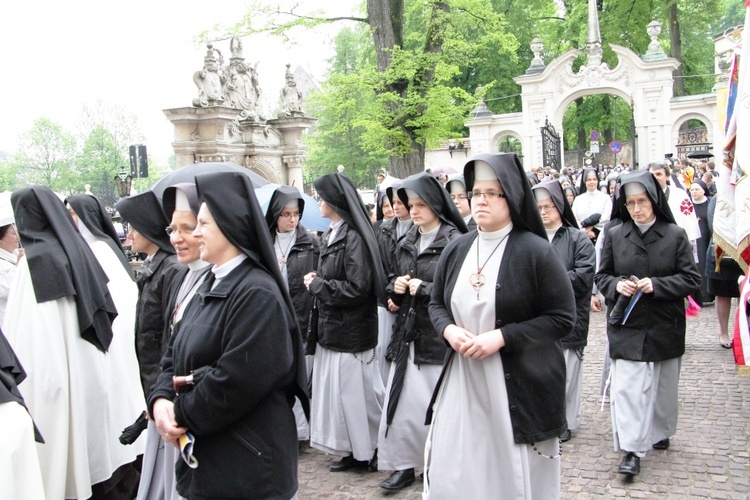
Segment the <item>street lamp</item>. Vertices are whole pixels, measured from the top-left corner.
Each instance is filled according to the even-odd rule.
[[[123,198],[129,196],[131,191],[132,179],[131,175],[123,168],[114,178],[115,183],[117,188],[118,195]]]

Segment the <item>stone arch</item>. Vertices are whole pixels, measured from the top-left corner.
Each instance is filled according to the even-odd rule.
[[[687,111],[683,113],[673,113],[673,124],[671,133],[672,143],[676,146],[679,142],[679,136],[680,130],[683,124],[692,119],[699,120],[706,126],[707,132],[707,142],[712,145],[714,144],[716,133],[713,125],[715,121],[702,112],[696,111]]]
[[[523,153],[523,143],[521,131],[513,129],[507,128],[495,132],[490,142],[490,151],[494,152],[498,152],[501,139],[507,136],[510,136],[515,138],[521,142],[522,151]]]
[[[260,175],[272,183],[281,184],[285,184],[284,180],[281,178],[279,170],[270,162],[266,158],[258,156],[246,156],[245,159],[244,166],[250,170]]]

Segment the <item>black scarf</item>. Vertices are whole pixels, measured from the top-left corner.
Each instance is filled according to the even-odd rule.
[[[83,194],[71,196],[66,199],[65,203],[71,206],[80,220],[92,234],[104,242],[110,247],[126,270],[128,275],[132,277],[133,274],[116,231],[110,217],[98,199],[92,195]]]
[[[37,302],[41,303],[67,296],[74,296],[81,336],[100,350],[106,352],[112,340],[112,322],[118,314],[107,287],[108,278],[96,259],[92,251],[78,232],[70,215],[63,204],[49,188],[39,185],[33,185],[13,192],[11,199],[20,238],[25,250]]]
[[[350,227],[361,235],[369,254],[374,275],[374,290],[381,305],[387,303],[387,298],[385,294],[386,282],[376,237],[370,219],[368,211],[362,202],[356,188],[352,182],[344,173],[322,175],[314,181],[315,188],[321,198],[335,210]]]
[[[536,204],[536,200],[531,190],[531,185],[517,156],[513,153],[479,154],[467,162],[464,168],[464,175],[467,187],[474,185],[474,161],[479,160],[489,164],[492,168],[505,193],[514,228],[530,231],[547,240],[547,235]]]
[[[138,232],[165,252],[171,254],[176,253],[166,232],[166,228],[170,222],[167,218],[155,194],[150,190],[136,195],[124,198],[115,205],[121,216],[131,224]]]
[[[567,200],[562,187],[557,180],[548,180],[550,181],[545,181],[533,187],[532,191],[539,189],[544,189],[548,191],[555,206],[561,215],[562,223],[564,226],[579,229],[579,227],[577,223],[571,207]]]
[[[404,180],[397,193],[404,206],[408,206],[408,202],[407,189],[414,191],[442,221],[455,227],[463,234],[469,231],[455,204],[450,197],[448,191],[436,179],[426,172],[413,175]]]
[[[200,207],[200,200],[199,200],[196,187],[194,183],[179,183],[165,188],[162,197],[162,204],[165,215],[170,221],[176,208],[176,197],[178,189],[184,193],[188,201],[190,207],[190,211],[197,217]]]
[[[265,219],[267,225],[272,234],[276,228],[278,219],[287,203],[296,199],[298,203],[300,218],[304,212],[304,208],[305,202],[298,189],[290,186],[279,186],[272,195],[266,212]]]

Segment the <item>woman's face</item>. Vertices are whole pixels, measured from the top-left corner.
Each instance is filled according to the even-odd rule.
[[[597,190],[599,181],[595,171],[587,171],[585,181],[586,187],[588,192],[592,192]]]
[[[19,242],[15,226],[12,223],[1,240],[0,238],[0,247],[7,251],[11,253],[18,248]]]
[[[705,195],[704,191],[702,187],[696,183],[692,183],[690,189],[690,193],[693,200],[700,202],[705,199]]]
[[[634,195],[626,195],[626,207],[631,217],[635,222],[643,224],[651,222],[655,217],[653,206],[650,199],[645,192]]]
[[[410,216],[408,208],[406,207],[398,197],[394,197],[393,206],[393,210],[396,217],[400,220],[408,220]]]
[[[509,208],[503,189],[498,180],[488,180],[484,181],[474,181],[471,207],[473,218],[482,231],[487,232],[491,232],[499,230],[507,226],[511,220]],[[502,194],[504,197],[495,197],[495,199],[489,199],[498,194]],[[488,193],[490,196],[483,196]]]
[[[466,217],[471,214],[471,209],[466,191],[462,186],[455,186],[459,184],[457,181],[452,183],[453,185],[450,196],[457,208],[462,217]]]
[[[277,219],[277,229],[279,233],[288,233],[296,230],[300,220],[301,214],[298,206],[290,208],[285,206]]]
[[[321,214],[324,218],[331,218],[335,215],[335,211],[321,198],[320,200],[319,198],[318,204],[320,208]]]
[[[383,214],[384,219],[390,219],[394,217],[394,211],[392,206],[389,200],[386,195],[383,200],[381,207]]]
[[[571,207],[575,199],[575,195],[571,192],[570,191],[566,191],[566,198]]]
[[[410,198],[409,202],[411,219],[415,225],[422,228],[426,232],[435,228],[439,222],[439,218],[421,198]]]
[[[187,264],[195,261],[200,258],[200,244],[199,240],[194,234],[197,224],[197,220],[191,211],[177,210],[173,212],[170,228],[170,242],[174,248],[177,256],[178,261],[182,264]]]
[[[197,225],[193,235],[199,240],[200,258],[206,262],[216,265],[222,265],[240,254],[240,251],[224,236],[207,206],[204,202],[201,206],[197,219]]]

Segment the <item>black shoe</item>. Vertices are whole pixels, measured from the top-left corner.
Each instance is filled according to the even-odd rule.
[[[378,470],[378,453],[377,448],[368,464],[368,469],[372,472],[377,472]]]
[[[571,431],[568,429],[566,429],[566,430],[559,438],[561,442],[565,442],[569,441],[572,437]]]
[[[357,467],[361,467],[367,463],[367,462],[355,460],[352,454],[348,456],[344,457],[338,462],[331,464],[329,468],[331,472],[341,472],[349,470]]]
[[[623,474],[629,476],[633,476],[637,475],[640,471],[640,459],[634,453],[630,452],[625,455],[625,456],[619,466],[618,473]]]
[[[393,472],[387,479],[380,483],[380,487],[386,490],[393,491],[401,489],[414,483],[415,477],[414,469],[412,467],[411,469],[401,470]]]
[[[656,443],[654,443],[652,447],[656,450],[667,450],[670,446],[670,442],[669,437],[665,439],[661,440]]]

